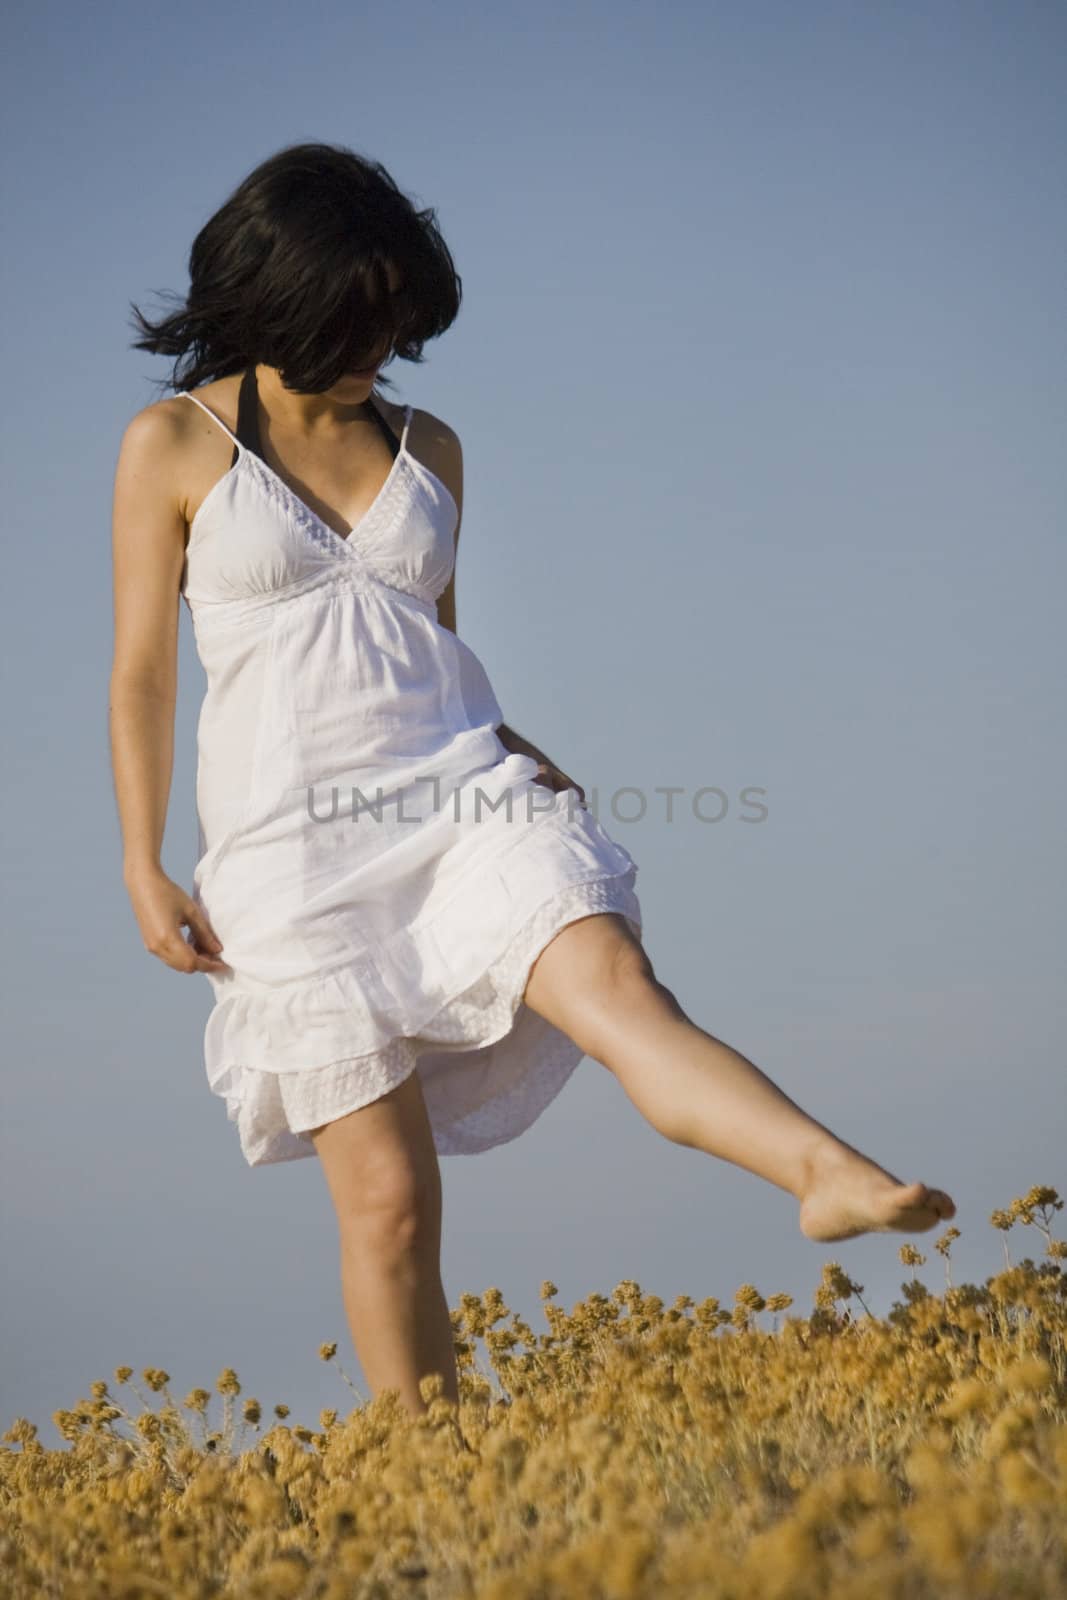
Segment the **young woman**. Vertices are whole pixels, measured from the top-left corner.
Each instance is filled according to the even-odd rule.
[[[740,1165],[796,1196],[804,1235],[834,1241],[872,1230],[926,1230],[956,1211],[947,1193],[896,1178],[815,1122],[746,1058],[689,1019],[643,949],[634,860],[591,816],[581,786],[506,724],[482,665],[456,633],[455,562],[463,493],[460,439],[434,414],[384,399],[380,369],[395,355],[411,362],[457,318],[462,284],[431,210],[417,210],[381,165],[336,146],[287,147],[253,171],[203,227],[191,247],[189,296],[176,312],[153,325],[134,307],[142,349],[177,357],[169,397],[143,408],[125,427],[116,471],[113,531],[115,630],[109,722],[126,885],[146,949],[178,972],[206,974],[216,1000],[204,1033],[206,1067],[252,1166],[318,1155],[337,1212],[344,1302],[358,1356],[372,1393],[393,1386],[414,1415],[425,1409],[418,1380],[435,1371],[458,1400],[449,1311],[440,1278],[441,1154],[474,1153],[517,1136],[538,1117],[586,1054],[615,1074],[636,1107],[664,1137]],[[172,766],[179,596],[188,607],[208,685],[198,724],[198,855],[191,896],[162,870],[161,853]]]

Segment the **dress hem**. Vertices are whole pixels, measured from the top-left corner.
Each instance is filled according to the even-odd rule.
[[[599,872],[555,890],[537,906],[497,958],[473,984],[447,1000],[425,1023],[417,1036],[394,1037],[377,1050],[337,1058],[297,1074],[233,1064],[219,1071],[211,1090],[227,1103],[229,1119],[237,1124],[245,1157],[251,1167],[316,1155],[310,1131],[367,1106],[396,1088],[417,1069],[421,1074],[437,1155],[477,1153],[517,1137],[533,1123],[560,1092],[585,1055],[572,1039],[526,1005],[522,997],[534,962],[564,925],[602,911],[620,911],[637,937],[642,933],[642,912],[634,889],[636,866],[617,874]],[[367,1072],[376,1080],[367,1092]]]

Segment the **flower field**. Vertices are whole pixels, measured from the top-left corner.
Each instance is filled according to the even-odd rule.
[[[425,1415],[408,1417],[394,1391],[319,1416],[316,1428],[292,1423],[284,1403],[266,1413],[228,1368],[209,1389],[174,1398],[165,1371],[122,1367],[53,1419],[66,1446],[46,1449],[29,1419],[15,1418],[0,1444],[0,1591],[6,1600],[229,1600],[389,1600],[399,1595],[439,1600],[608,1600],[677,1595],[702,1600],[943,1600],[1042,1600],[1067,1595],[1067,1246],[1052,1235],[1059,1194],[1038,1186],[991,1217],[1004,1263],[982,1286],[951,1283],[952,1226],[932,1240],[929,1256],[906,1242],[898,1255],[911,1274],[884,1320],[866,1311],[862,1287],[830,1260],[804,1314],[787,1297],[741,1285],[731,1306],[682,1296],[670,1307],[629,1280],[564,1310],[551,1283],[542,1285],[544,1332],[509,1311],[498,1290],[462,1295],[452,1317],[462,1390],[458,1418],[435,1377],[424,1380]],[[926,1266],[944,1279],[934,1290],[918,1274]]]

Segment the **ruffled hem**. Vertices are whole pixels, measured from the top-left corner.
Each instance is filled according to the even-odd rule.
[[[635,862],[583,806],[570,807],[567,790],[558,794],[556,809],[508,836],[502,848],[488,845],[485,859],[470,863],[451,892],[384,937],[359,943],[359,913],[340,906],[321,913],[319,968],[312,974],[267,984],[242,972],[232,939],[226,948],[238,967],[233,974],[208,976],[217,999],[205,1025],[204,1046],[209,1083],[217,1088],[223,1075],[239,1065],[297,1073],[381,1051],[394,1039],[422,1037],[441,1009],[471,987],[509,948],[537,909],[571,886],[638,871]],[[300,939],[282,925],[270,934],[279,951],[292,943],[294,966],[301,960]]]
[[[390,1038],[367,1051],[348,1053],[299,1070],[278,1071],[231,1061],[208,1070],[211,1089],[226,1101],[229,1120],[237,1124],[243,1153],[250,1167],[313,1156],[316,1152],[308,1131],[373,1102],[418,1070],[438,1155],[474,1154],[515,1138],[532,1124],[559,1093],[584,1056],[572,1039],[522,1002],[533,961],[563,926],[593,912],[620,911],[640,938],[643,915],[634,889],[637,867],[626,851],[607,841],[627,864],[619,871],[606,873],[603,859],[582,878],[547,893],[511,935],[502,951],[469,983],[422,1018],[416,1030]],[[347,989],[349,1025],[369,1015],[368,994]],[[252,1006],[243,1015],[261,1028],[269,1024]],[[327,976],[346,990],[343,971]],[[382,1005],[384,985],[376,997]]]

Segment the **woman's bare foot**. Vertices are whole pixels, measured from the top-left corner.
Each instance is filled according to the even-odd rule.
[[[906,1184],[846,1145],[812,1159],[809,1177],[800,1201],[800,1231],[810,1239],[824,1242],[854,1237],[870,1231],[922,1232],[955,1215],[955,1204],[946,1193],[919,1182]]]

